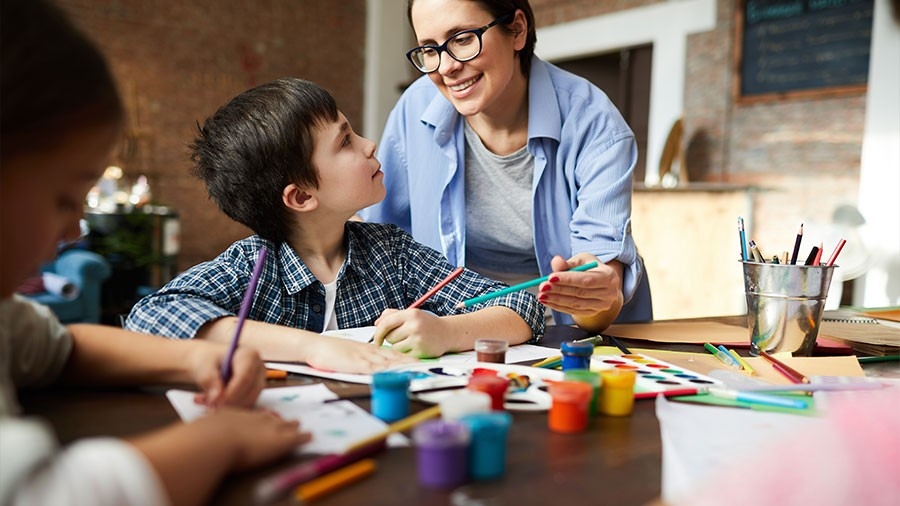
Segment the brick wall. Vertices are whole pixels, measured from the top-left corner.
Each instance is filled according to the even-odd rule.
[[[141,174],[148,175],[154,201],[177,208],[182,222],[181,250],[177,264],[182,269],[213,257],[235,240],[250,234],[248,229],[231,221],[208,199],[202,184],[187,173],[190,167],[186,146],[192,139],[196,126],[230,98],[251,86],[284,76],[307,78],[320,84],[332,92],[340,107],[354,125],[362,126],[363,45],[365,38],[365,0],[343,0],[339,4],[330,0],[198,0],[187,2],[168,0],[58,0],[60,4],[106,53],[121,88],[130,116],[129,134],[118,160],[129,180]]]
[[[231,222],[209,202],[201,185],[189,177],[185,146],[191,139],[194,126],[232,96],[253,84],[288,75],[313,79],[331,90],[352,122],[361,128],[365,2],[361,0],[257,0],[207,0],[188,2],[166,0],[61,0],[61,4],[96,40],[110,58],[132,115],[130,147],[120,163],[129,177],[148,174],[155,200],[175,207],[181,213],[183,229],[179,265],[183,268],[210,258],[249,231]],[[692,180],[746,183],[761,187],[754,195],[754,216],[746,217],[758,242],[774,250],[790,244],[799,222],[812,219],[827,222],[835,206],[856,202],[865,100],[863,96],[782,101],[751,105],[736,105],[732,98],[735,1],[717,0],[717,27],[711,32],[689,36],[684,117],[688,169]],[[539,27],[653,4],[664,0],[532,0]]]

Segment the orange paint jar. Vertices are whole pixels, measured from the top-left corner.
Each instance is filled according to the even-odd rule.
[[[584,382],[563,380],[554,382],[549,385],[549,392],[553,400],[548,415],[548,426],[551,431],[561,433],[576,433],[584,431],[588,427],[590,401],[593,394],[593,385]]]

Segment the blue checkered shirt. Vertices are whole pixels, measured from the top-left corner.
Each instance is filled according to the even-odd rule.
[[[255,235],[236,242],[216,258],[187,270],[156,292],[138,301],[124,324],[130,330],[179,338],[192,338],[205,323],[226,316],[235,316],[238,312],[260,248],[265,245],[270,252],[263,267],[248,319],[319,332],[325,327],[325,289],[287,242],[276,246]],[[373,325],[384,309],[407,307],[448,275],[454,268],[441,253],[414,241],[410,235],[394,225],[348,221],[345,228],[348,247],[348,258],[338,274],[335,312],[339,328],[353,328]],[[466,270],[419,307],[440,316],[466,313],[489,306],[505,306],[518,313],[532,329],[532,343],[538,341],[544,333],[543,308],[532,294],[521,291],[464,309],[456,309],[456,304],[464,300],[504,288],[505,284]]]

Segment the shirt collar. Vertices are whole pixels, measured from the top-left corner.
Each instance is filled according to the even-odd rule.
[[[528,135],[529,139],[544,137],[559,141],[561,137],[561,115],[555,89],[551,80],[547,63],[535,56],[532,60],[529,81],[529,120]]]

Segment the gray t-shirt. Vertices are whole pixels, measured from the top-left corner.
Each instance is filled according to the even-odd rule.
[[[489,272],[494,275],[501,274],[500,281],[516,278],[528,279],[538,276],[539,271],[534,250],[532,211],[532,186],[534,167],[533,157],[525,147],[511,154],[503,156],[497,155],[486,148],[476,133],[466,123],[465,128],[466,145],[465,164],[466,213],[466,266],[478,272]]]

